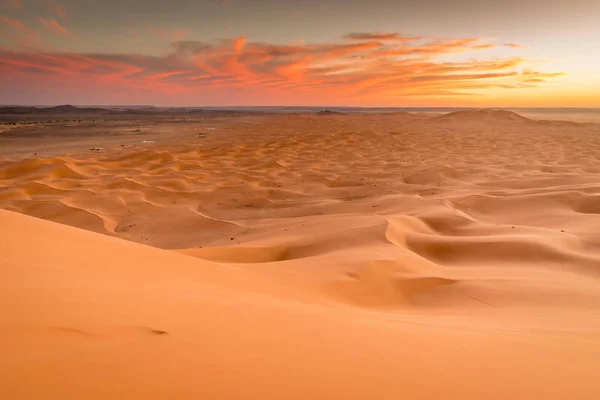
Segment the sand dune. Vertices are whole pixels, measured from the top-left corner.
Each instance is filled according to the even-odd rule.
[[[198,137],[196,133],[207,125],[185,125],[160,143],[127,147],[109,141],[100,152],[55,149],[45,157],[7,157],[0,165],[0,291],[1,331],[0,394],[9,399],[60,398],[370,399],[375,398],[596,399],[600,394],[597,366],[600,355],[600,174],[600,125],[590,124],[541,124],[506,111],[468,111],[437,117],[408,118],[404,115],[308,115],[252,117],[251,124],[235,118]]]
[[[468,110],[452,112],[435,117],[434,120],[440,122],[467,122],[471,123],[476,122],[530,122],[531,120],[514,112],[505,110],[500,110],[487,109],[483,110]]]
[[[483,271],[445,270],[415,258],[371,262],[357,273],[324,284],[319,292],[287,286],[292,279],[275,280],[259,272],[205,261],[2,211],[2,322],[3,326],[2,391],[7,398],[39,398],[51,395],[62,398],[152,398],[181,397],[294,399],[343,397],[356,399],[405,396],[428,399],[450,396],[466,398],[595,398],[598,394],[596,365],[599,356],[597,307],[600,302],[596,280],[568,272],[557,276],[537,272],[522,273],[521,280],[507,281],[501,269]],[[549,308],[539,308],[539,296],[560,295]]]

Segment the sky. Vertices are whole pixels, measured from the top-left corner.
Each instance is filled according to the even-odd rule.
[[[0,0],[0,104],[51,105],[255,106],[278,105],[405,107],[600,107],[600,0],[585,0],[201,0]]]

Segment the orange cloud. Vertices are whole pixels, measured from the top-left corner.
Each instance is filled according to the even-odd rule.
[[[387,46],[381,51],[388,56],[409,56],[414,55],[429,56],[437,56],[445,54],[450,54],[481,50],[485,50],[496,47],[495,45],[487,43],[480,43],[482,39],[476,38],[465,38],[461,39],[437,39],[428,41],[417,45],[391,46]]]
[[[245,42],[246,44],[247,38],[245,37],[240,37],[236,39],[235,38],[233,47],[236,52],[237,53],[241,53],[243,49]]]
[[[69,31],[58,22],[57,20],[53,19],[47,19],[40,17],[38,19],[46,29],[51,30],[57,33],[64,35],[69,35]]]
[[[418,44],[386,39],[381,33],[377,38],[373,37],[353,43],[314,43],[296,42],[287,45],[249,41],[246,37],[222,40],[216,43],[187,40],[173,41],[173,52],[160,57],[131,54],[90,54],[30,52],[0,50],[0,72],[10,72],[14,79],[41,84],[48,82],[72,85],[76,82],[92,82],[102,91],[129,90],[132,95],[142,93],[148,95],[177,94],[183,100],[198,102],[203,99],[214,103],[221,95],[223,99],[237,98],[248,104],[257,101],[281,102],[345,104],[349,102],[367,104],[385,100],[432,96],[443,97],[478,95],[489,89],[509,89],[533,87],[565,74],[521,70],[529,64],[527,59],[519,57],[448,62],[442,57],[457,53],[481,53],[494,46],[478,38],[446,39],[424,39]]]
[[[287,44],[291,46],[302,45],[306,44],[306,40],[302,39],[298,39],[298,40],[293,41]]]

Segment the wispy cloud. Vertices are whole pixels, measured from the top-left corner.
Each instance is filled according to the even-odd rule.
[[[40,17],[38,19],[41,24],[47,29],[59,34],[64,35],[68,35],[70,34],[68,30],[64,27],[55,19],[47,19]]]
[[[270,96],[280,102],[292,97],[304,102],[335,102],[340,104],[351,101],[367,103],[382,99],[431,96],[443,97],[477,95],[488,89],[514,89],[542,85],[548,80],[565,75],[560,73],[545,73],[528,70],[532,62],[522,57],[474,59],[458,62],[444,61],[444,55],[460,53],[484,54],[494,45],[477,38],[441,39],[422,39],[418,43],[390,40],[400,34],[365,34],[348,43],[352,34],[345,37],[346,41],[337,43],[313,43],[297,42],[286,45],[251,41],[244,37],[225,39],[212,43],[189,40],[174,40],[171,53],[161,56],[145,56],[137,54],[91,54],[0,51],[0,72],[10,72],[16,79],[61,82],[68,85],[77,82],[93,82],[106,91],[116,88],[137,93],[176,94],[192,99],[196,96],[241,93],[248,102],[258,97],[265,98]],[[47,28],[59,31],[57,27],[49,23]]]
[[[32,31],[28,28],[27,28],[25,24],[18,20],[9,18],[9,17],[4,16],[0,16],[0,21],[5,25],[19,31],[24,32],[30,32]]]
[[[399,33],[392,32],[384,33],[386,32],[364,33],[358,33],[350,33],[345,36],[345,39],[356,41],[368,41],[373,40],[384,41],[407,42],[417,41],[426,39],[428,39],[424,37],[408,36],[404,36]]]
[[[28,27],[22,22],[18,20],[9,18],[5,16],[0,16],[0,23],[8,28],[7,36],[17,43],[22,47],[26,47],[26,48],[38,46],[41,42],[41,39],[37,32],[34,31]]]
[[[527,49],[530,47],[528,46],[527,46],[515,43],[507,43],[503,46],[515,49]]]

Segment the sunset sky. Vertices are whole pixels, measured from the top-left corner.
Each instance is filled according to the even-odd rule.
[[[300,105],[343,106],[529,106],[600,107],[600,0],[320,0],[0,0],[0,104],[154,105],[159,106]]]

